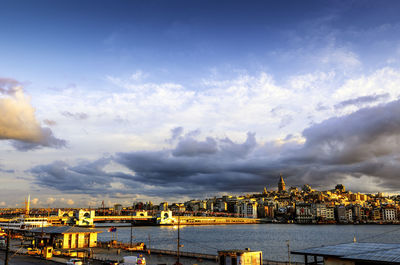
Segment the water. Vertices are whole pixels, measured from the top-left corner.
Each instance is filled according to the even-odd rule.
[[[287,241],[289,240],[290,250],[297,250],[305,248],[353,242],[354,235],[359,243],[360,242],[400,243],[400,226],[396,225],[307,225],[285,224],[255,224],[251,225],[227,225],[205,226],[181,226],[181,241],[184,246],[181,251],[204,253],[216,255],[218,250],[251,248],[253,250],[262,250],[264,259],[284,261],[288,260],[287,247]],[[147,246],[149,243],[149,235],[151,248],[176,250],[177,228],[170,226],[149,226],[147,227],[133,227],[134,242],[144,242]],[[126,242],[130,242],[130,227],[120,227],[117,229],[118,241]],[[107,241],[111,239],[111,233],[107,233],[107,228],[98,228],[106,232],[99,234],[98,241]],[[301,257],[292,256],[292,260],[296,260],[301,261]]]

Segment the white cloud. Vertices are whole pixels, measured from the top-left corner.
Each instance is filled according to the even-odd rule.
[[[39,122],[36,119],[35,114],[35,110],[30,103],[30,98],[26,96],[21,85],[17,81],[9,79],[0,78],[0,113],[2,113],[0,120],[0,139],[13,139],[34,142],[39,142],[42,137],[42,133]]]
[[[243,73],[232,79],[203,79],[194,90],[177,83],[153,83],[134,78],[108,77],[110,83],[121,88],[110,90],[92,90],[79,86],[34,97],[33,101],[40,118],[46,118],[58,123],[54,128],[58,136],[69,139],[70,149],[44,152],[39,156],[24,155],[18,152],[6,154],[12,161],[30,161],[16,165],[22,169],[29,169],[33,165],[49,163],[58,159],[69,161],[76,159],[76,153],[80,158],[95,159],[104,153],[126,152],[134,150],[154,150],[162,147],[167,148],[171,144],[164,140],[169,138],[171,129],[181,126],[189,131],[199,129],[202,133],[197,137],[211,136],[222,139],[228,137],[236,141],[244,141],[246,131],[256,132],[259,143],[275,141],[279,143],[290,134],[292,139],[298,138],[301,142],[301,131],[312,123],[316,123],[331,117],[344,115],[355,111],[360,108],[356,105],[339,110],[335,110],[334,106],[342,102],[363,96],[389,94],[366,106],[371,106],[395,99],[399,96],[400,78],[400,69],[385,67],[369,74],[345,76],[335,70],[306,72],[291,76],[282,81],[276,81],[271,74],[264,72],[253,75]],[[60,106],[73,113],[85,113],[91,118],[81,121],[66,118],[60,112]],[[72,196],[74,205],[79,205],[84,201]],[[65,205],[68,200],[57,199],[57,204]],[[116,187],[123,188],[119,183],[114,183]],[[107,169],[111,172],[117,169],[111,167]],[[38,197],[43,203],[47,198]],[[139,72],[138,76],[147,74]]]
[[[50,198],[47,198],[46,203],[49,204],[53,204],[56,200],[56,199],[52,197],[48,197]]]
[[[41,127],[39,122],[37,121],[34,108],[31,104],[30,99],[24,92],[21,84],[15,80],[4,78],[0,78],[0,139],[15,140],[14,145],[17,149],[23,150],[34,149],[43,146],[47,146],[60,147],[65,146],[65,141],[54,137],[52,131],[48,128]]]
[[[149,75],[148,73],[144,73],[142,70],[138,70],[130,76],[130,79],[134,81],[139,81],[144,79],[148,77]]]
[[[333,47],[335,48],[329,48],[323,52],[322,56],[319,57],[320,62],[324,64],[335,65],[343,67],[344,69],[348,69],[361,66],[361,63],[357,55],[353,52],[344,48],[337,48]]]
[[[82,88],[76,89],[72,92],[68,89],[61,93],[44,95],[37,101],[38,105],[69,106],[71,113],[86,113],[90,118],[83,124],[57,115],[47,118],[57,121],[57,133],[64,137],[69,137],[72,146],[70,153],[76,152],[78,147],[80,153],[91,154],[104,152],[125,151],[135,148],[150,150],[158,146],[167,144],[164,141],[172,128],[182,126],[190,130],[199,129],[205,133],[223,137],[227,135],[237,140],[243,140],[243,131],[255,131],[261,141],[271,140],[284,137],[288,134],[298,134],[311,123],[321,121],[330,116],[343,115],[335,111],[334,106],[342,101],[365,95],[389,93],[388,101],[397,97],[400,72],[391,68],[383,68],[367,76],[355,76],[349,78],[339,74],[334,70],[326,72],[320,71],[292,76],[278,84],[269,73],[262,72],[256,75],[242,74],[231,80],[203,79],[196,90],[188,89],[177,83],[148,83],[135,80],[109,76],[107,80],[123,89],[111,91],[92,91]],[[356,109],[346,108],[345,114]],[[146,75],[139,71],[133,75]],[[48,112],[59,114],[55,109]],[[98,146],[99,141],[104,144]]]
[[[291,87],[297,90],[311,89],[315,89],[317,88],[321,89],[320,85],[327,84],[325,83],[329,82],[335,78],[335,73],[336,72],[332,71],[327,73],[323,72],[307,73],[308,74],[297,75],[289,77],[288,84]]]
[[[399,86],[400,84],[400,71],[393,68],[385,67],[376,71],[369,75],[363,75],[359,77],[354,78],[350,78],[344,82],[344,84],[340,87],[337,90],[333,95],[333,99],[337,101],[345,100],[353,98],[375,94],[382,94],[389,93],[391,97],[387,100],[389,101],[397,98],[400,94]]]

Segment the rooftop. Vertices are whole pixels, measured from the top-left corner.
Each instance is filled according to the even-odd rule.
[[[43,233],[41,232],[48,234],[57,234],[76,233],[89,233],[87,232],[94,233],[99,233],[103,232],[96,229],[82,227],[64,226],[52,226],[48,227],[38,228],[30,230],[30,232],[35,233]]]
[[[348,244],[343,244],[328,246],[323,246],[314,248],[310,248],[302,250],[292,251],[292,254],[306,255],[319,256],[327,256],[350,260],[368,261],[373,262],[378,262],[392,264],[400,264],[400,244],[367,243],[346,243]]]
[[[236,253],[238,254],[250,252],[260,252],[258,251],[253,251],[249,249],[233,249],[229,250],[219,250],[218,253]]]

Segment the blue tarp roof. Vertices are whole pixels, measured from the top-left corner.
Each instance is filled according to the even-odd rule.
[[[378,262],[385,262],[395,264],[400,263],[400,244],[367,243],[346,243],[348,244],[343,244],[328,246],[323,246],[314,248],[310,248],[302,250],[292,251],[291,254],[296,254],[318,256],[327,256],[336,257],[349,260],[358,260]]]

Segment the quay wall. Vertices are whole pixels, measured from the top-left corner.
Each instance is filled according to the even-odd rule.
[[[179,221],[181,225],[202,225],[223,224],[252,224],[261,223],[260,219],[245,218],[225,217],[201,217],[185,216],[181,216]]]
[[[202,216],[180,216],[179,219],[180,225],[207,225],[230,224],[257,224],[262,222],[261,219],[250,218],[230,217],[216,217],[210,216],[206,217]],[[94,222],[113,222],[128,221],[126,222],[132,221],[136,224],[143,225],[158,225],[155,219],[149,216],[144,218],[143,217],[131,218],[128,216],[99,216],[94,218]],[[178,221],[178,217],[174,216],[175,221],[171,223],[161,224],[162,225],[176,225]]]

